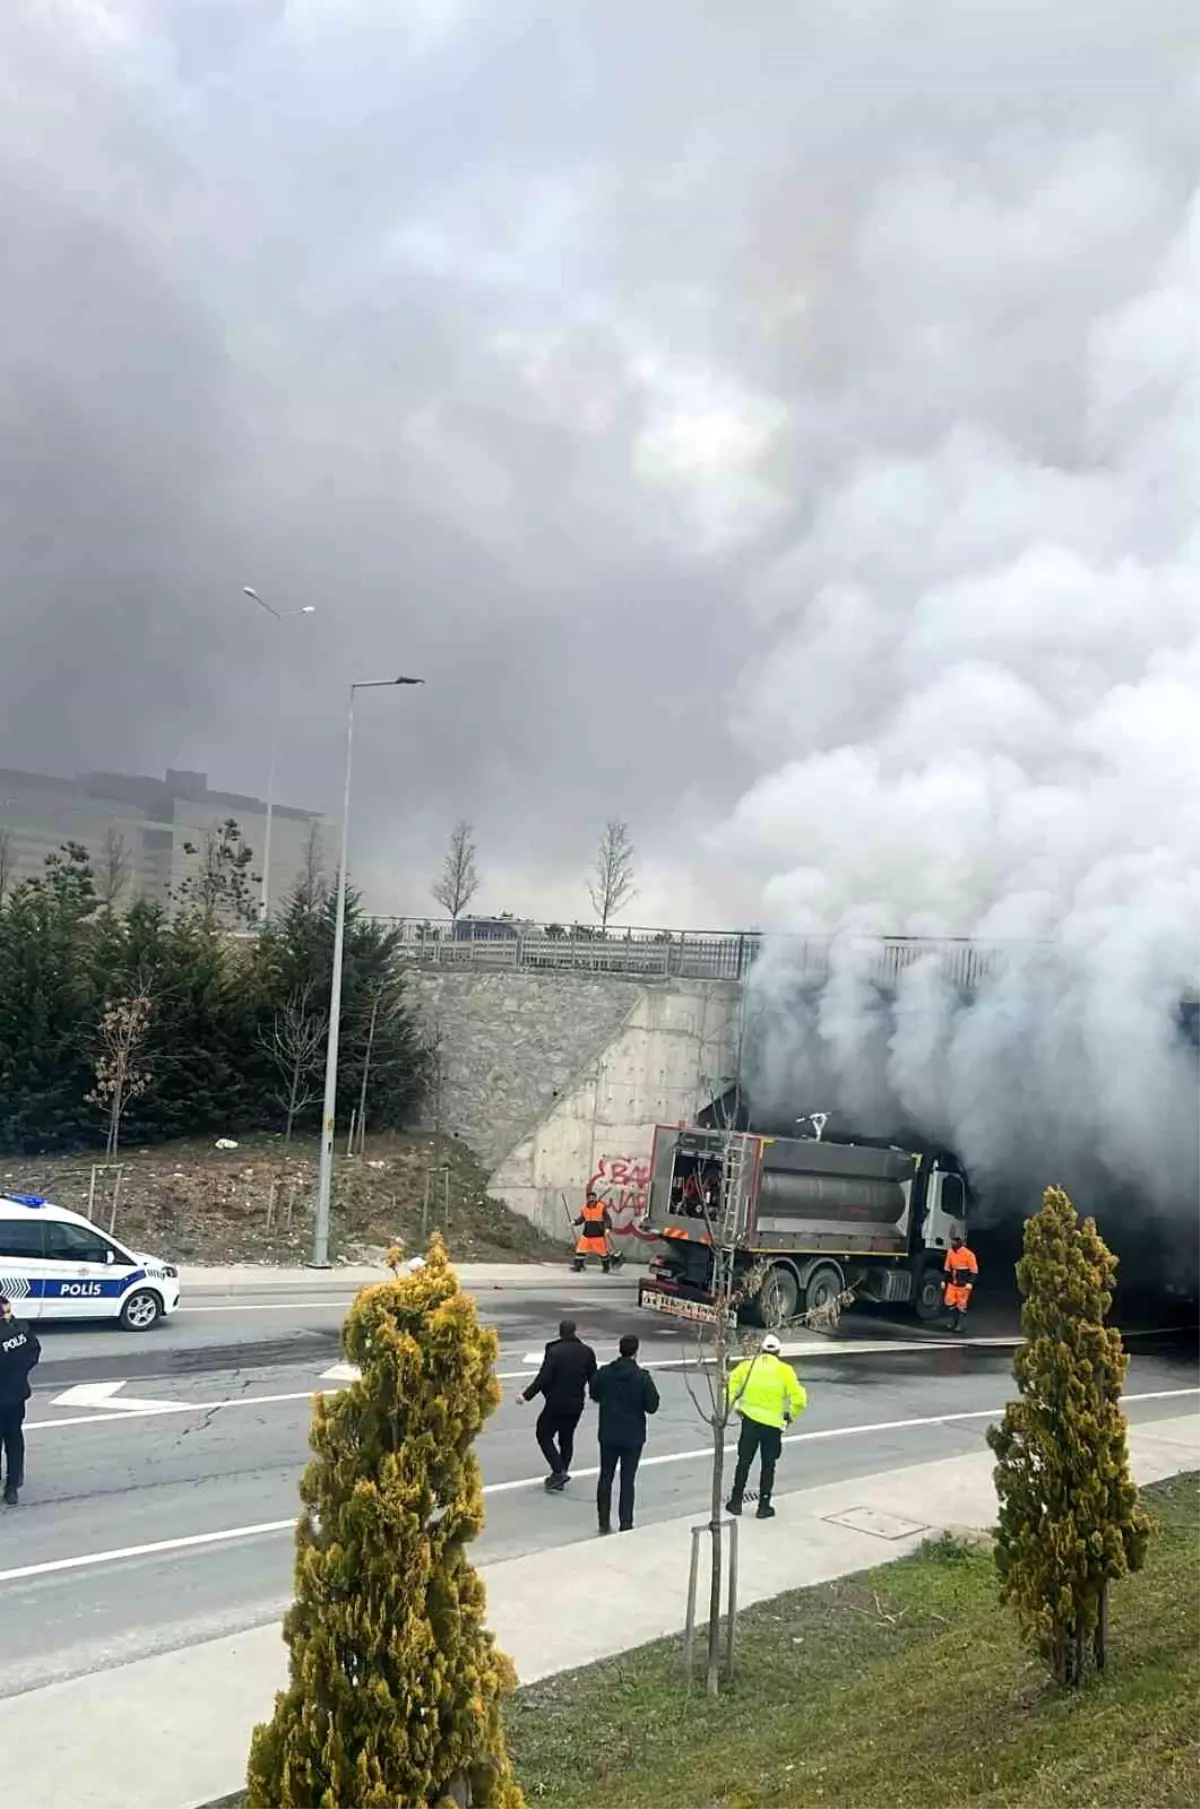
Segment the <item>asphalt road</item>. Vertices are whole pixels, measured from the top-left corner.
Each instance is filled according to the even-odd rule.
[[[329,1293],[213,1300],[194,1295],[175,1320],[144,1338],[102,1328],[39,1326],[45,1352],[28,1418],[28,1478],[19,1509],[0,1511],[0,1602],[6,1634],[0,1659],[0,1695],[275,1619],[290,1600],[291,1536],[314,1390],[338,1357],[338,1332],[347,1296]],[[581,1425],[574,1480],[562,1497],[546,1497],[532,1430],[536,1410],[515,1399],[537,1352],[562,1315],[571,1313],[604,1361],[624,1329],[638,1329],[663,1395],[639,1480],[639,1521],[648,1523],[706,1510],[707,1438],[679,1364],[685,1347],[673,1326],[637,1312],[630,1287],[599,1293],[564,1277],[562,1289],[512,1289],[483,1297],[482,1310],[501,1335],[504,1402],[478,1441],[488,1504],[488,1525],[475,1550],[483,1562],[584,1538],[592,1531],[595,1421],[590,1412]],[[942,1343],[899,1323],[865,1320],[845,1325],[844,1335],[871,1348],[797,1359],[811,1406],[781,1462],[781,1489],[870,1473],[976,1449],[1011,1390],[1011,1349]],[[1127,1388],[1130,1419],[1167,1417],[1189,1408],[1199,1380],[1194,1343],[1172,1337],[1136,1339]],[[60,1400],[69,1388],[123,1383],[109,1399],[147,1403],[148,1411],[104,1405],[95,1396]]]

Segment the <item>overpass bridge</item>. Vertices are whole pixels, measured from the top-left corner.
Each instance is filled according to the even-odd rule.
[[[612,930],[501,918],[460,920],[456,926],[416,919],[375,919],[396,930],[412,998],[433,1051],[433,1080],[424,1105],[425,1125],[468,1141],[487,1167],[491,1191],[553,1235],[565,1234],[564,1197],[575,1202],[592,1179],[606,1186],[618,1228],[635,1248],[634,1225],[644,1205],[653,1125],[691,1120],[724,1093],[739,1066],[744,983],[768,948],[785,939],[756,932],[707,932],[636,928]],[[914,963],[930,960],[967,1002],[1014,958],[1016,944],[892,937],[861,941],[861,971],[887,999]],[[819,991],[834,967],[832,939],[788,937],[788,971],[803,991]],[[1180,1005],[1181,1032],[1200,1045],[1197,993]]]

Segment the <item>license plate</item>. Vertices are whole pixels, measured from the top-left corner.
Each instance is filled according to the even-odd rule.
[[[644,1308],[694,1323],[715,1324],[718,1317],[715,1308],[709,1303],[663,1294],[653,1290],[646,1290],[642,1295],[640,1303]]]

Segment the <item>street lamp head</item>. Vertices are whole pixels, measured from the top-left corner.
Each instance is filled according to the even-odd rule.
[[[404,686],[423,685],[425,681],[421,678],[400,675],[394,682],[398,686]]]
[[[315,606],[308,605],[310,606],[302,606],[298,612],[300,615],[310,615],[315,613]]]

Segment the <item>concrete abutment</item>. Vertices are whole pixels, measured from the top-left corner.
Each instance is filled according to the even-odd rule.
[[[645,1205],[654,1125],[689,1120],[729,1086],[735,1069],[740,988],[737,982],[693,979],[640,980],[611,976],[416,970],[410,974],[410,996],[435,1050],[435,1074],[425,1102],[422,1125],[466,1140],[488,1168],[490,1191],[549,1235],[568,1242],[570,1221],[590,1180],[605,1189],[616,1238],[631,1258],[643,1249],[634,1226]]]

